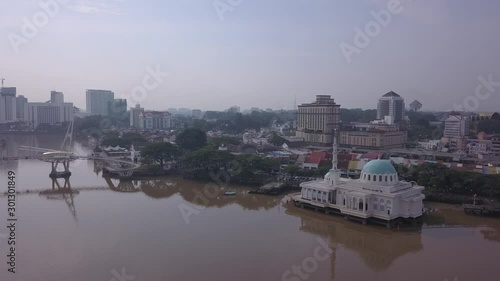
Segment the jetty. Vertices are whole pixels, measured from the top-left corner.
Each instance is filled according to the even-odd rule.
[[[281,193],[285,190],[287,186],[285,182],[270,182],[263,185],[257,189],[252,191],[249,191],[249,193],[256,194],[275,195],[277,195]]]
[[[464,204],[463,207],[465,213],[471,215],[492,216],[500,216],[500,205],[482,205],[468,204]]]
[[[248,192],[253,194],[274,195],[278,195],[286,191],[293,190],[299,190],[301,189],[300,185],[301,183],[313,180],[317,180],[320,178],[314,177],[282,177],[278,179],[276,178],[269,179],[264,182],[260,187],[255,190]]]

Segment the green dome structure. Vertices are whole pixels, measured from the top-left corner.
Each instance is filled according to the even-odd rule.
[[[367,174],[373,174],[382,175],[389,174],[387,175],[397,174],[396,170],[389,160],[383,160],[379,159],[377,160],[373,160],[367,163],[363,168],[362,172],[366,173]]]

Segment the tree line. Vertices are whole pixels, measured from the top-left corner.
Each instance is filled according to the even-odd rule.
[[[431,195],[436,194],[440,194],[446,196],[460,195],[472,198],[473,195],[500,200],[500,175],[488,175],[474,172],[456,171],[440,164],[426,163],[420,165],[408,167],[402,164],[394,165],[398,172],[401,178],[407,181],[413,181],[426,188],[426,192]]]

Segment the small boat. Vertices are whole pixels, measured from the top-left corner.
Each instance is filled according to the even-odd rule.
[[[227,196],[232,196],[236,195],[236,192],[230,191],[226,192],[223,194]]]

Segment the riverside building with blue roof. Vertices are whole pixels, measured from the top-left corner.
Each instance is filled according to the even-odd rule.
[[[424,210],[422,201],[425,197],[422,193],[424,187],[418,185],[414,182],[399,181],[398,173],[390,161],[379,159],[370,161],[363,167],[359,179],[345,179],[340,177],[341,171],[337,166],[338,162],[337,158],[338,154],[337,137],[334,138],[332,168],[325,176],[323,180],[319,180],[301,183],[301,193],[292,195],[293,202],[296,206],[313,209],[317,211],[341,215],[348,219],[360,221],[365,224],[370,223],[382,224],[391,227],[406,222],[414,224],[420,222]]]

